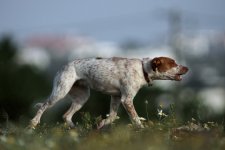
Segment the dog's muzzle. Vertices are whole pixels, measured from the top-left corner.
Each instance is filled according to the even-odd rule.
[[[175,80],[177,81],[181,81],[182,79],[182,77],[181,76],[187,73],[189,69],[187,68],[189,67],[181,66],[180,65],[180,70],[179,71],[175,76]]]

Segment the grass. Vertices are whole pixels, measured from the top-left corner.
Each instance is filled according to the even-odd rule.
[[[80,149],[84,150],[95,149],[101,150],[102,149],[132,149],[152,149],[154,150],[173,149],[225,149],[225,139],[218,130],[208,132],[194,133],[189,133],[185,132],[181,133],[177,133],[171,129],[167,128],[163,125],[156,123],[151,122],[152,126],[147,128],[143,130],[136,130],[128,125],[122,125],[114,126],[109,129],[103,131],[95,130],[91,130],[83,134],[83,128],[69,130],[62,124],[58,124],[54,126],[40,126],[35,130],[29,130],[21,128],[12,127],[8,132],[0,136],[0,149],[8,150],[15,149],[21,150],[28,149],[36,150],[41,149]]]
[[[0,150],[27,150],[37,150],[41,149],[46,150],[52,149],[57,150],[65,149],[98,150],[112,150],[116,149],[121,150],[127,149],[132,150],[140,149],[147,150],[160,150],[175,149],[180,150],[210,149],[220,150],[225,149],[225,138],[223,128],[223,126],[213,122],[209,122],[202,124],[193,119],[183,125],[176,117],[174,109],[174,105],[170,105],[170,109],[168,114],[164,114],[162,106],[158,106],[158,119],[153,121],[149,120],[147,106],[149,102],[145,101],[146,107],[147,120],[143,121],[145,129],[136,129],[130,124],[120,123],[117,121],[110,126],[101,130],[96,130],[96,125],[102,118],[100,117],[94,118],[87,112],[82,114],[82,123],[77,125],[75,129],[69,129],[66,124],[58,123],[53,125],[41,124],[35,130],[21,127],[21,125],[10,123],[6,117],[5,125],[0,125]]]
[[[82,119],[82,124],[78,124],[76,129],[70,129],[64,124],[58,123],[54,125],[49,125],[43,124],[39,126],[34,130],[21,127],[15,124],[9,123],[8,128],[0,128],[0,149],[3,150],[40,150],[38,149],[47,150],[51,149],[58,150],[64,149],[99,150],[112,150],[116,149],[121,150],[127,149],[132,150],[140,149],[141,150],[165,150],[169,149],[186,150],[204,149],[206,150],[211,149],[216,150],[225,149],[225,137],[223,134],[223,130],[222,126],[212,122],[201,124],[197,123],[197,121],[193,119],[184,125],[178,123],[173,113],[165,116],[160,116],[158,120],[153,121],[147,120],[143,122],[146,128],[141,130],[133,128],[131,124],[121,124],[117,122],[107,129],[100,130],[96,130],[95,125],[100,118],[91,118],[91,114],[86,113]],[[161,115],[164,113],[160,112]]]

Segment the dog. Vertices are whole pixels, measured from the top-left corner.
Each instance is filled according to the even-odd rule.
[[[133,125],[138,128],[142,128],[144,127],[137,113],[133,104],[133,99],[141,87],[145,85],[151,85],[154,80],[171,80],[180,81],[183,79],[180,77],[188,72],[188,67],[183,66],[176,63],[173,59],[166,57],[157,57],[152,59],[148,58],[139,59],[133,58],[129,59],[129,58],[114,57],[110,58],[102,58],[98,57],[94,58],[77,59],[69,63],[62,68],[57,74],[54,80],[52,93],[49,97],[46,102],[36,104],[40,108],[37,112],[35,117],[30,121],[30,127],[34,128],[40,121],[41,117],[45,110],[53,106],[57,102],[62,99],[67,95],[70,95],[73,100],[71,105],[69,109],[63,116],[63,118],[68,125],[72,128],[75,127],[72,121],[73,116],[85,103],[88,99],[90,95],[90,89],[93,89],[111,95],[111,100],[109,116],[105,119],[100,122],[97,128],[99,129],[107,125],[109,125],[116,119],[117,115],[117,111],[121,103],[126,110],[128,114]]]

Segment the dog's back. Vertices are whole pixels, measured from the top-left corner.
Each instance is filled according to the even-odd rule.
[[[141,60],[137,59],[131,59],[118,57],[115,57],[111,58],[95,58],[79,59],[74,61],[76,73],[82,80],[85,80],[90,87],[96,90],[111,94],[119,94],[119,89],[120,91],[122,82],[129,82],[133,81],[132,78],[140,79],[142,84],[143,77]]]

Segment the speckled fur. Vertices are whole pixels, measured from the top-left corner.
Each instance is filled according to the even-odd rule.
[[[72,116],[83,106],[88,99],[90,94],[90,88],[111,95],[110,111],[109,115],[106,119],[102,120],[98,126],[99,129],[106,125],[111,124],[116,118],[118,108],[121,102],[128,114],[132,122],[135,126],[139,128],[143,128],[143,126],[133,104],[133,99],[140,88],[147,84],[152,84],[152,80],[178,80],[179,76],[186,73],[188,69],[187,68],[172,62],[170,58],[162,57],[152,59],[148,58],[144,58],[143,60],[137,59],[132,59],[117,57],[110,58],[96,58],[78,59],[64,66],[57,74],[54,81],[52,93],[45,103],[38,103],[39,109],[35,117],[31,121],[30,127],[34,127],[38,124],[43,113],[46,109],[52,106],[58,101],[63,98],[68,94],[73,100],[71,106],[67,112],[62,116],[66,122],[70,127],[74,127],[72,120]],[[151,83],[147,83],[147,82],[144,76],[143,70],[147,73],[147,77]]]

